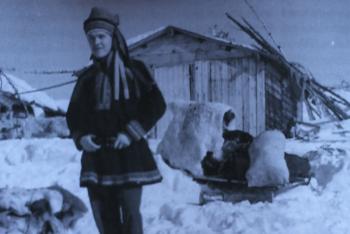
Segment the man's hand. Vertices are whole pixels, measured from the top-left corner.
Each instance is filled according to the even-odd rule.
[[[126,134],[122,132],[119,132],[117,136],[113,146],[116,149],[122,149],[127,147],[131,144],[131,140],[129,136]]]
[[[94,152],[101,148],[101,146],[94,143],[92,139],[92,138],[96,136],[89,134],[81,137],[80,142],[81,145],[84,151],[89,152]]]

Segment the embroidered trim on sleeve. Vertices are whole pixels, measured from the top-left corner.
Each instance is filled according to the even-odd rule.
[[[143,138],[146,134],[146,132],[138,121],[134,120],[133,120],[129,122],[126,127],[127,132],[129,133],[131,137],[135,139],[137,141]]]

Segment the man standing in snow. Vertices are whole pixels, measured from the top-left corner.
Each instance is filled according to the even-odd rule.
[[[138,234],[142,233],[142,218],[139,210],[141,201],[142,185],[160,182],[162,178],[157,168],[152,154],[144,137],[147,131],[152,128],[165,112],[166,106],[162,95],[143,62],[131,59],[129,55],[125,40],[118,28],[118,16],[113,15],[105,9],[94,7],[84,23],[84,28],[91,50],[93,64],[77,73],[78,80],[72,95],[67,113],[67,123],[76,146],[79,150],[83,150],[82,159],[82,167],[80,179],[80,185],[87,188],[95,221],[100,233],[108,234],[123,233]]]

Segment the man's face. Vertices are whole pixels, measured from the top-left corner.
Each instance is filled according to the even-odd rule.
[[[108,54],[111,50],[112,46],[112,38],[111,34],[107,31],[103,29],[93,29],[87,33],[87,37],[90,47],[92,54],[97,58],[102,58],[108,55]]]

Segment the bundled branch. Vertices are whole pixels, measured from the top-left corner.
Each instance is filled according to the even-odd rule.
[[[343,104],[343,105],[350,106],[350,102],[345,99],[339,95],[334,92],[330,89],[318,83],[313,80],[312,81],[313,85],[314,85],[321,89],[322,91],[327,92],[331,94],[335,97],[337,98],[335,100]]]
[[[245,19],[243,17],[241,23],[227,12],[226,15],[230,21],[234,23],[239,29],[245,33],[257,43],[254,47],[262,54],[277,61],[289,70],[299,74],[296,83],[302,91],[301,99],[305,104],[310,119],[315,120],[315,115],[320,118],[324,115],[329,115],[333,118],[340,120],[348,119],[350,117],[342,107],[350,108],[350,102],[345,99],[328,88],[318,83],[310,72],[306,72],[304,68],[299,64],[289,62],[281,52],[280,48],[276,49]],[[319,104],[326,108],[323,112],[312,104],[316,99]]]
[[[281,53],[272,46],[269,43],[249,22],[243,18],[242,18],[244,25],[237,20],[228,13],[226,13],[226,16],[236,25],[244,32],[254,40],[260,47],[255,47],[261,52],[269,55],[274,57],[284,64],[289,67],[290,65],[289,63],[284,57]]]
[[[314,91],[314,95],[320,99],[323,105],[325,105],[327,108],[337,119],[341,120],[349,118],[348,114],[340,108],[340,107],[336,104],[340,102],[346,106],[346,105],[350,106],[350,103],[349,103],[343,98],[333,92],[330,92],[331,96],[327,96],[327,92],[330,91],[330,90],[317,83],[316,81],[312,80],[310,80],[310,85],[307,86],[307,90],[312,90]]]

